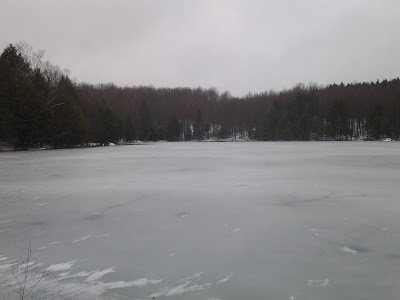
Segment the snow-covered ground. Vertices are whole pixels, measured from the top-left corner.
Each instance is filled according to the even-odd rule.
[[[400,174],[400,144],[375,142],[295,142],[207,143],[160,143],[124,146],[49,151],[0,153],[0,291],[10,280],[8,269],[18,259],[21,240],[30,241],[37,260],[54,273],[44,286],[45,292],[63,287],[62,296],[76,299],[138,299],[205,300],[210,299],[231,300],[254,299],[393,299],[399,296],[400,228],[399,182]]]

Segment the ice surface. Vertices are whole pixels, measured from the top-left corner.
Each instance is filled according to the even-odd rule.
[[[395,278],[400,278],[398,246],[400,234],[400,207],[398,203],[398,179],[400,175],[400,143],[356,142],[280,142],[232,143],[152,143],[140,145],[46,151],[0,153],[0,289],[10,278],[9,269],[20,256],[19,241],[30,242],[42,267],[49,265],[55,271],[45,288],[49,291],[62,288],[66,299],[151,299],[151,295],[177,300],[202,300],[216,298],[224,300],[263,299],[288,299],[292,295],[298,299],[349,299],[355,295],[362,299],[392,299],[400,295],[400,286]],[[34,203],[49,203],[40,207]]]

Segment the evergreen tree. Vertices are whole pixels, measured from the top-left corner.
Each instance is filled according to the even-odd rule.
[[[96,107],[97,105],[97,111],[95,119],[94,130],[94,137],[96,141],[100,143],[105,144],[109,142],[118,142],[121,136],[121,122],[119,118],[112,112],[110,108],[106,105],[104,100],[97,102]]]
[[[175,113],[173,113],[168,123],[167,129],[167,133],[166,133],[168,142],[169,141],[176,141],[180,140],[181,129],[181,125],[178,119],[177,118]]]
[[[35,88],[33,73],[28,64],[13,45],[9,45],[4,51],[0,57],[0,111],[1,123],[0,138],[5,138],[13,143],[14,147],[25,149],[32,146],[38,146],[43,143],[46,130],[49,125],[49,115],[44,104],[40,99],[39,94]]]
[[[376,105],[369,115],[367,119],[367,126],[368,134],[372,139],[376,139],[377,140],[382,138],[384,130],[383,127],[383,113],[382,106],[380,105]]]
[[[227,127],[221,126],[217,132],[217,137],[220,139],[226,139],[230,136],[230,132]]]
[[[289,140],[293,139],[293,130],[291,122],[289,118],[289,114],[285,109],[282,113],[278,122],[276,130],[277,134],[277,139],[282,140]]]
[[[348,138],[350,131],[347,114],[346,108],[344,103],[342,99],[339,100],[335,99],[331,104],[328,115],[328,119],[329,123],[327,135],[336,140],[339,139]]]
[[[200,141],[204,139],[204,122],[202,118],[202,114],[200,110],[197,110],[195,119],[193,127],[193,135],[194,139]]]
[[[130,115],[127,115],[124,126],[124,137],[127,142],[129,142],[133,141],[137,139],[136,131],[136,124],[132,119]]]
[[[58,99],[59,104],[52,109],[53,120],[51,130],[51,139],[50,143],[56,148],[63,147],[69,147],[81,144],[86,141],[89,130],[89,124],[78,102],[74,86],[68,77],[63,76],[59,82],[58,90],[60,95]]]
[[[184,139],[185,141],[189,141],[193,139],[193,134],[191,126],[190,121],[186,120],[185,122],[184,135]]]
[[[204,126],[204,130],[206,135],[206,138],[209,139],[211,134],[211,124],[210,122],[206,122]]]
[[[318,116],[314,116],[311,121],[311,130],[313,134],[313,139],[315,140],[319,140],[323,139],[324,133],[323,123],[322,121]]]
[[[279,121],[280,107],[277,102],[274,101],[269,107],[267,113],[265,120],[264,137],[267,140],[276,140],[276,137],[277,125]]]
[[[152,125],[151,120],[150,114],[146,101],[142,101],[141,105],[139,109],[138,118],[138,139],[145,142],[150,141],[154,139],[154,129]]]

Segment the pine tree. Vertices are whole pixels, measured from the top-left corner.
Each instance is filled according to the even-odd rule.
[[[383,110],[381,105],[376,105],[372,111],[369,115],[367,119],[367,126],[368,134],[372,139],[376,139],[377,140],[381,138],[383,134]]]
[[[51,131],[51,143],[55,148],[64,147],[69,147],[82,144],[86,141],[89,129],[89,124],[78,102],[74,85],[68,77],[64,76],[59,80],[58,89],[60,95],[58,99],[58,105],[52,109],[53,121]]]
[[[342,99],[335,99],[331,104],[328,114],[328,120],[329,122],[327,135],[336,140],[339,139],[343,139],[343,138],[347,139],[350,133],[349,122],[348,123],[347,111],[344,103]]]
[[[130,142],[136,140],[136,125],[134,121],[133,123],[131,116],[129,115],[126,116],[124,127],[124,137],[127,142]]]
[[[169,141],[176,141],[180,139],[181,129],[181,125],[175,113],[172,114],[167,126],[167,133],[166,133],[168,142]]]
[[[277,134],[276,135],[277,139],[282,140],[289,140],[293,139],[293,131],[291,123],[289,117],[288,113],[285,109],[281,114],[280,118],[278,122],[276,130]]]
[[[121,136],[121,122],[119,118],[114,114],[110,108],[106,105],[104,100],[97,102],[97,110],[95,120],[95,129],[94,136],[96,141],[100,143],[105,144],[109,142],[118,142]]]
[[[1,123],[0,138],[4,138],[13,143],[15,148],[20,148],[25,149],[32,146],[37,146],[43,143],[47,127],[49,126],[49,115],[39,96],[37,89],[35,89],[33,72],[28,64],[13,45],[9,45],[0,56],[0,111]]]
[[[204,139],[204,122],[202,118],[202,115],[200,110],[197,110],[196,116],[193,127],[193,136],[196,140],[200,141]]]
[[[313,134],[313,139],[317,140],[321,140],[323,137],[323,123],[321,119],[317,116],[315,116],[312,118],[311,125],[311,130]]]
[[[187,141],[188,141],[192,140],[193,136],[191,125],[189,120],[187,120],[185,121],[184,136],[184,140]]]
[[[150,114],[146,101],[142,101],[141,105],[139,109],[138,118],[138,139],[145,142],[153,140],[154,130],[153,126],[152,126]]]

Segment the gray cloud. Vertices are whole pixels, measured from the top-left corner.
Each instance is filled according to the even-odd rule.
[[[26,1],[2,0],[0,4],[0,47],[4,48],[8,43],[23,40],[38,48],[46,49],[46,56],[53,62],[71,70],[73,76],[80,81],[96,82],[114,82],[120,85],[189,86],[216,87],[221,90],[229,90],[235,95],[274,89],[288,88],[299,82],[315,82],[323,84],[337,82],[368,81],[399,76],[400,30],[400,2],[396,0],[346,0],[341,1],[315,0],[252,0],[112,0],[61,1],[47,0]]]

